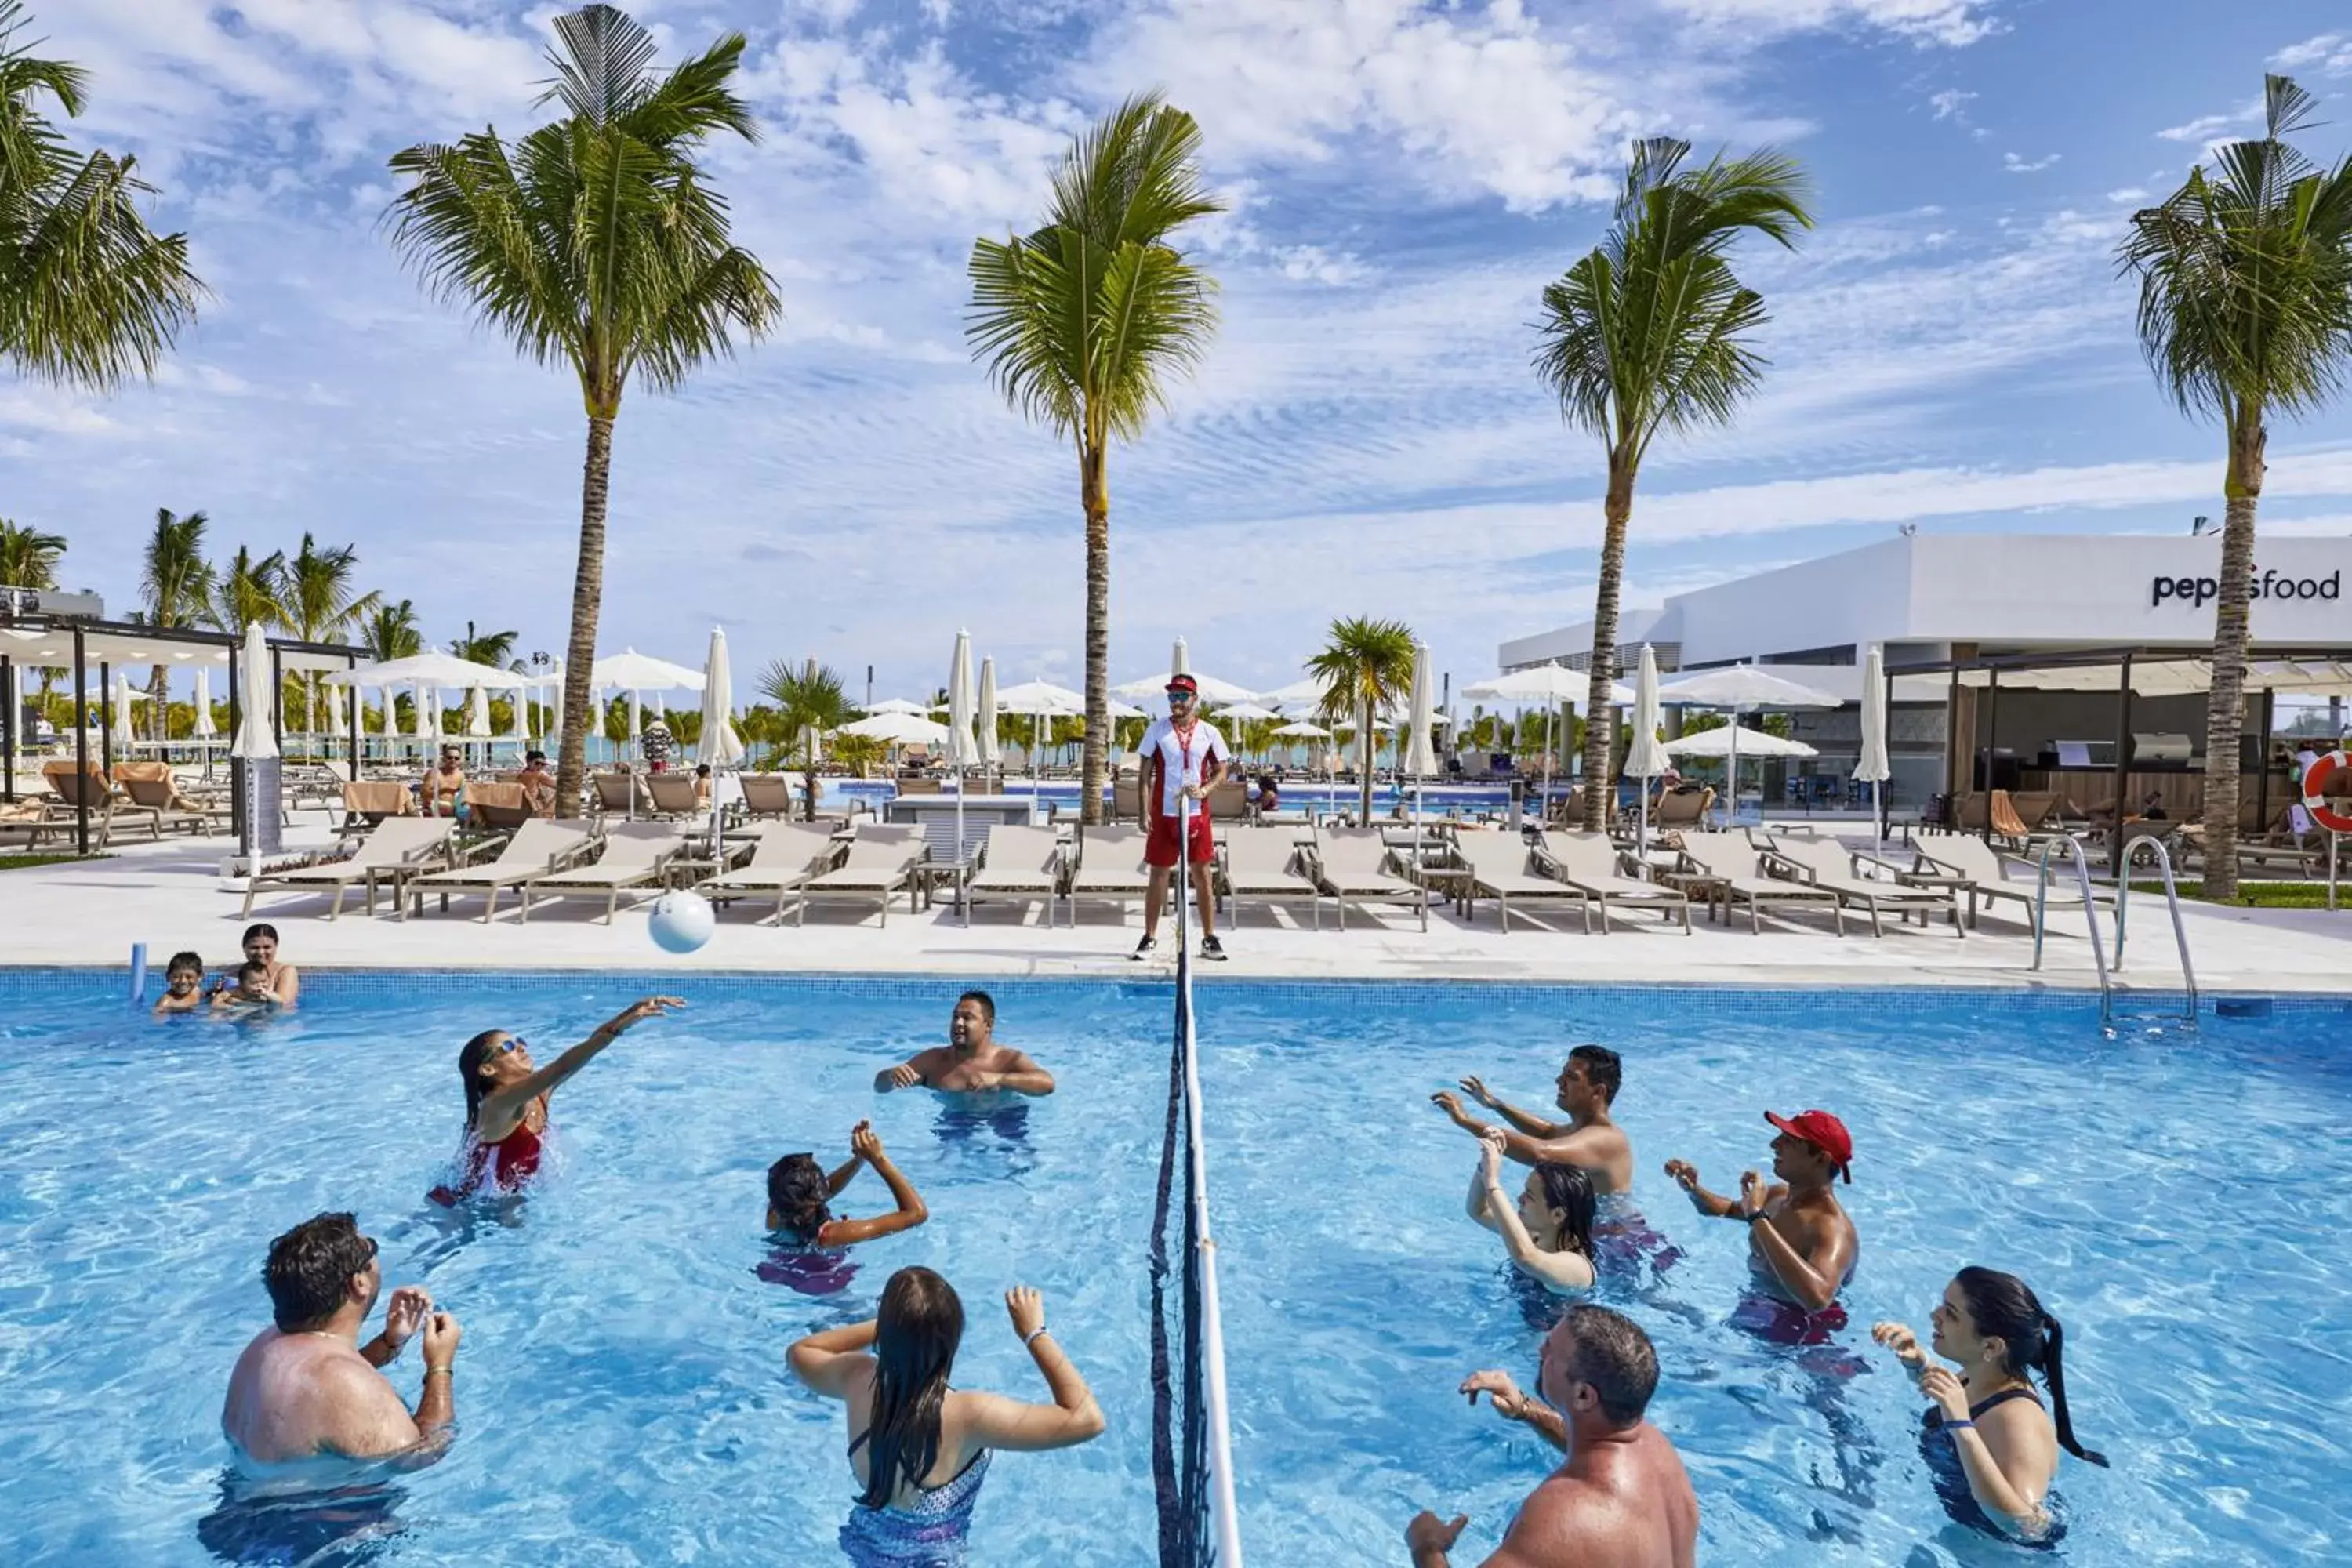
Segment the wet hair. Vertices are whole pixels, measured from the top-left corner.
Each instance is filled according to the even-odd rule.
[[[542,751],[532,750],[526,752],[526,763],[544,763],[547,759],[547,754]]]
[[[314,1329],[330,1320],[347,1300],[351,1277],[365,1270],[376,1249],[359,1231],[352,1212],[319,1214],[275,1238],[270,1245],[262,1276],[272,1301],[274,1324],[281,1331],[293,1332]]]
[[[768,1205],[774,1215],[777,1228],[789,1231],[802,1243],[814,1242],[819,1230],[831,1218],[826,1177],[811,1152],[783,1154],[768,1169],[767,1179]]]
[[[194,969],[201,975],[205,968],[204,962],[199,954],[192,951],[184,951],[173,954],[165,966],[164,972],[167,978],[173,973],[185,969]]]
[[[915,1265],[897,1271],[888,1280],[880,1299],[873,1352],[877,1361],[868,1426],[861,1440],[868,1445],[869,1478],[859,1501],[868,1508],[887,1507],[901,1480],[919,1488],[937,1461],[944,1397],[964,1325],[963,1306],[951,1286],[935,1271]]]
[[[247,928],[240,939],[240,949],[249,946],[257,937],[266,937],[275,943],[280,940],[275,925],[265,922],[257,922]]]
[[[1601,1414],[1615,1426],[1630,1426],[1642,1418],[1657,1385],[1659,1372],[1655,1351],[1646,1333],[1631,1318],[1611,1309],[1588,1303],[1570,1306],[1559,1322],[1570,1334],[1573,1347],[1565,1370],[1573,1380],[1591,1385],[1596,1391]]]
[[[1588,1173],[1577,1166],[1555,1162],[1537,1162],[1532,1168],[1543,1203],[1549,1208],[1565,1214],[1560,1234],[1561,1250],[1577,1253],[1591,1260],[1593,1255],[1591,1233],[1598,1205]]]
[[[481,1067],[490,1059],[499,1043],[509,1036],[509,1032],[501,1029],[491,1029],[481,1032],[470,1039],[461,1050],[458,1067],[467,1097],[467,1126],[471,1130],[477,1120],[479,1106],[488,1090],[480,1073]]]
[[[996,1018],[996,1008],[992,997],[986,991],[975,989],[964,992],[958,999],[958,1005],[966,1001],[972,1001],[978,1004],[986,1025],[992,1030]]]
[[[1569,1060],[1583,1064],[1587,1081],[1612,1105],[1622,1085],[1622,1058],[1613,1049],[1595,1044],[1584,1044],[1574,1047],[1570,1054]]]
[[[241,963],[236,973],[241,984],[249,982],[266,982],[269,973],[269,966],[257,958]]]
[[[2026,1381],[2029,1370],[2040,1370],[2050,1394],[2052,1413],[2059,1443],[2078,1458],[2104,1467],[2108,1463],[2103,1455],[2084,1449],[2076,1439],[2071,1426],[2063,1373],[2063,1328],[2020,1278],[1997,1270],[1973,1266],[1962,1268],[1955,1279],[1979,1338],[2000,1337],[2004,1342],[2003,1370],[2011,1376]]]

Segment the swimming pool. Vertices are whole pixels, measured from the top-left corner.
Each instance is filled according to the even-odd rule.
[[[456,1448],[381,1505],[378,1532],[318,1562],[824,1563],[850,1495],[838,1411],[801,1393],[781,1365],[794,1334],[867,1311],[892,1268],[927,1262],[960,1286],[971,1319],[959,1383],[1043,1396],[997,1299],[1026,1279],[1110,1417],[1097,1444],[1000,1464],[978,1509],[976,1563],[1137,1563],[1150,1555],[1147,1237],[1165,1070],[1165,988],[1032,981],[998,984],[1003,1034],[1057,1069],[1062,1092],[998,1122],[954,1118],[928,1095],[871,1096],[872,1071],[939,1032],[959,982],[311,975],[302,1013],[262,1027],[148,1022],[121,1008],[119,973],[0,976],[0,1561],[200,1564],[225,1540],[217,1407],[229,1364],[268,1312],[257,1271],[268,1237],[312,1211],[349,1206],[383,1244],[388,1282],[423,1281],[464,1321]],[[2319,1560],[2352,1530],[2344,1430],[2352,1411],[2352,1333],[2342,1319],[2352,1200],[2347,1006],[2279,1003],[2265,1017],[2209,1017],[2200,1033],[2101,1035],[2086,1003],[2011,997],[1204,982],[1200,1018],[1244,1540],[1259,1564],[1398,1562],[1402,1522],[1423,1505],[1474,1516],[1457,1562],[1475,1562],[1549,1461],[1525,1432],[1464,1406],[1454,1386],[1481,1365],[1531,1376],[1537,1336],[1487,1236],[1460,1215],[1473,1149],[1425,1100],[1464,1070],[1538,1108],[1566,1044],[1598,1037],[1624,1050],[1639,1203],[1685,1254],[1662,1278],[1603,1289],[1657,1338],[1666,1378],[1653,1413],[1682,1448],[1700,1493],[1707,1564],[1980,1563],[2019,1555],[1949,1525],[1933,1501],[1912,1439],[1919,1402],[1864,1338],[1872,1317],[1914,1321],[1960,1262],[2014,1268],[2066,1321],[2076,1425],[2115,1468],[2061,1470],[2073,1528],[2057,1558],[2091,1566]],[[1737,1226],[1698,1222],[1656,1167],[1684,1154],[1719,1185],[1764,1152],[1763,1106],[1832,1108],[1853,1127],[1863,1258],[1844,1341],[1864,1372],[1763,1347],[1723,1325],[1743,1275]],[[457,1222],[423,1201],[457,1135],[457,1047],[491,1023],[566,1043],[643,989],[680,990],[693,1010],[631,1035],[558,1097],[555,1176],[510,1214]],[[785,1149],[837,1150],[866,1114],[932,1206],[930,1225],[866,1249],[843,1297],[810,1298],[761,1279],[761,1173]],[[412,1350],[394,1382],[413,1395],[420,1363]],[[845,1211],[885,1206],[861,1184]]]

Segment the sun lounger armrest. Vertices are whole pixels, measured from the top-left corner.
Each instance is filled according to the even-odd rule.
[[[1858,872],[1864,865],[1876,867],[1898,879],[1906,874],[1906,868],[1869,851],[1856,850],[1851,852],[1851,865]]]
[[[1815,885],[1819,879],[1812,868],[1768,846],[1757,846],[1761,866],[1768,875],[1809,885]]]

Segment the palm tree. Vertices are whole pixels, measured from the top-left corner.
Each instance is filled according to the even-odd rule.
[[[1639,467],[1656,434],[1725,424],[1760,380],[1764,362],[1750,346],[1749,335],[1769,320],[1762,299],[1734,275],[1726,252],[1750,230],[1794,248],[1796,230],[1811,226],[1804,176],[1793,159],[1768,151],[1686,170],[1689,143],[1664,137],[1635,142],[1612,224],[1602,242],[1544,289],[1536,370],[1558,398],[1564,420],[1603,440],[1607,462],[1603,542],[1598,578],[1587,713],[1604,712],[1613,679],[1626,540]],[[1583,749],[1586,822],[1601,822],[1610,783],[1609,723],[1588,725]]]
[[[395,605],[379,600],[362,626],[358,636],[373,661],[382,663],[412,657],[423,650],[421,631],[412,601],[404,598]]]
[[[215,572],[212,619],[219,627],[241,637],[251,624],[276,625],[285,620],[284,598],[286,568],[283,552],[276,552],[256,562],[248,547],[240,545],[225,570]]]
[[[19,525],[9,520],[0,518],[0,585],[42,590],[58,589],[57,567],[68,544],[62,535],[43,531],[29,525]]]
[[[184,235],[155,236],[144,226],[136,203],[153,189],[135,176],[132,158],[76,152],[33,101],[44,92],[70,118],[82,112],[86,73],[78,65],[36,58],[18,36],[27,18],[20,0],[0,0],[0,359],[31,379],[100,392],[110,391],[133,374],[148,377],[182,327],[191,321],[204,288],[189,269]]]
[[[467,620],[465,637],[453,639],[449,651],[455,658],[503,668],[509,664],[519,632],[513,629],[478,634],[474,621]]]
[[[746,45],[736,32],[661,77],[650,73],[656,45],[646,29],[611,5],[595,5],[556,18],[555,80],[540,101],[559,100],[566,115],[509,143],[488,129],[451,144],[418,144],[394,156],[391,169],[413,182],[393,205],[394,247],[438,298],[465,304],[537,362],[568,365],[579,379],[587,421],[581,528],[563,689],[557,798],[577,800],[582,786],[604,555],[613,427],[632,374],[657,393],[674,390],[709,358],[732,353],[731,331],[760,339],[782,316],[775,282],[750,252],[730,243],[727,203],[709,186],[695,158],[705,141],[723,132],[756,141],[751,111],[729,88]]]
[[[2118,254],[2123,268],[2139,277],[2138,336],[2153,372],[2184,413],[2218,418],[2226,434],[2225,513],[2208,706],[2204,800],[2206,896],[2227,900],[2236,896],[2242,710],[2249,637],[2249,589],[2270,415],[2313,412],[2340,390],[2352,363],[2352,159],[2323,170],[2283,138],[2312,125],[2316,100],[2286,77],[2265,77],[2265,134],[2221,146],[2163,205],[2137,213]]]
[[[358,560],[353,545],[319,549],[307,530],[295,557],[284,564],[278,623],[299,641],[320,643],[342,637],[353,624],[363,621],[383,601],[379,590],[354,596],[351,588]],[[306,727],[316,732],[318,718],[319,673],[304,674]]]
[[[1025,237],[976,240],[968,265],[974,289],[966,335],[993,384],[1022,414],[1074,443],[1077,456],[1087,554],[1085,732],[1082,769],[1082,823],[1101,821],[1109,726],[1108,675],[1108,551],[1107,453],[1111,438],[1139,439],[1152,409],[1165,405],[1164,376],[1196,364],[1216,323],[1213,279],[1168,242],[1179,226],[1223,208],[1203,190],[1197,162],[1201,137],[1194,120],[1153,94],[1130,98],[1074,143],[1055,178],[1045,224]]]
[[[803,749],[805,802],[808,820],[814,821],[817,803],[817,742],[820,733],[835,730],[851,721],[855,712],[839,673],[811,658],[798,672],[781,660],[772,661],[762,671],[757,687],[761,694],[776,706],[779,726],[788,740],[799,738]]]
[[[204,537],[208,520],[205,511],[197,510],[182,517],[160,507],[145,552],[141,590],[144,603],[140,615],[149,626],[170,627],[205,624],[214,620],[214,571],[204,556]],[[166,739],[167,721],[168,665],[158,664],[152,670],[149,686],[153,739]]]
[[[1326,648],[1307,662],[1307,669],[1324,683],[1320,710],[1327,721],[1352,717],[1358,739],[1360,800],[1360,823],[1371,820],[1372,774],[1376,714],[1411,695],[1416,647],[1412,631],[1403,623],[1359,617],[1333,622]]]

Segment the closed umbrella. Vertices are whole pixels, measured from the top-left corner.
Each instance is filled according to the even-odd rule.
[[[955,862],[960,869],[964,853],[965,772],[980,761],[980,749],[973,731],[974,705],[969,631],[959,629],[953,647],[948,681],[949,701],[949,733],[945,756],[957,779]],[[962,908],[964,921],[969,924],[970,911],[968,902]],[[963,904],[963,892],[960,879],[957,889],[959,902]]]
[[[739,765],[745,754],[744,748],[731,723],[731,674],[723,628],[713,627],[702,684],[700,759],[711,767],[710,853],[714,865],[720,865],[720,770]]]
[[[978,732],[977,737],[981,762],[984,771],[1000,768],[1002,762],[1001,744],[996,723],[996,716],[1000,710],[992,655],[982,660],[977,707]]]
[[[487,692],[483,687],[477,685],[471,689],[468,700],[466,733],[469,738],[488,739],[492,736],[493,731]]]
[[[192,734],[199,740],[215,737],[218,730],[212,714],[212,699],[208,668],[200,666],[195,672],[194,716]]]
[[[116,673],[114,679],[113,700],[115,713],[113,729],[122,741],[125,752],[129,750],[131,739],[136,733],[134,718],[131,707],[131,688],[123,674]]]
[[[1872,645],[1866,657],[1861,708],[1861,753],[1852,777],[1872,784],[1875,841],[1883,848],[1885,833],[1885,783],[1891,775],[1887,740],[1887,720],[1883,654],[1880,645]]]
[[[1417,832],[1421,816],[1421,779],[1437,769],[1431,739],[1433,727],[1433,700],[1430,666],[1430,651],[1425,642],[1416,642],[1407,734],[1402,746],[1402,770],[1414,780],[1414,820]]]
[[[1667,758],[1656,733],[1661,724],[1658,671],[1654,648],[1647,642],[1642,647],[1636,676],[1631,742],[1622,773],[1642,781],[1638,847],[1645,854],[1649,800],[1648,781],[1665,772]]]
[[[271,721],[272,667],[265,635],[258,625],[248,626],[241,656],[241,710],[237,731],[232,748],[232,756],[255,759],[275,757],[279,754]]]
[[[412,736],[418,741],[428,741],[434,736],[436,727],[432,716],[432,688],[421,681],[412,685]]]

